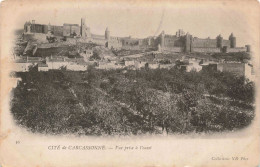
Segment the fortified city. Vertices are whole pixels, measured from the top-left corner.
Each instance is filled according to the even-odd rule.
[[[173,35],[163,31],[154,36],[140,38],[112,36],[110,32],[117,32],[106,27],[103,34],[93,34],[85,18],[81,18],[80,24],[65,23],[60,26],[50,24],[39,24],[34,20],[25,22],[23,29],[17,32],[17,37],[14,48],[13,56],[14,66],[12,76],[18,82],[13,91],[14,96],[12,100],[11,110],[17,124],[27,128],[32,132],[52,134],[101,135],[127,135],[160,134],[164,135],[178,133],[207,133],[239,130],[250,125],[255,115],[254,110],[254,104],[255,74],[253,66],[253,55],[250,45],[237,46],[237,37],[231,31],[229,37],[224,37],[220,34],[213,39],[209,38],[200,38],[180,29]]]

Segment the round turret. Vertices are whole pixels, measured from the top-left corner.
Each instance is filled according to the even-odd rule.
[[[249,45],[245,45],[246,49],[246,52],[251,52],[251,46]]]
[[[223,46],[223,36],[222,38],[221,33],[218,37],[217,35],[217,46],[218,48],[222,48]]]
[[[110,31],[108,27],[107,27],[105,31],[105,39],[108,40],[110,39]]]
[[[235,38],[232,32],[230,36],[229,35],[230,44],[230,48],[235,48],[236,46],[236,36]]]
[[[164,46],[165,35],[164,31],[162,31],[160,39],[160,44],[162,49]]]
[[[84,38],[86,37],[86,29],[85,22],[85,18],[81,18],[81,30],[80,28],[81,37]]]
[[[158,44],[158,52],[159,52],[163,51],[161,50],[161,46],[162,45]]]
[[[186,52],[190,52],[194,49],[191,48],[193,47],[192,42],[192,36],[187,32],[185,36],[184,51]]]

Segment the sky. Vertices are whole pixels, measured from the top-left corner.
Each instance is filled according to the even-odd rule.
[[[186,32],[188,32],[194,36],[202,38],[216,38],[220,33],[226,40],[232,32],[237,38],[237,46],[242,46],[253,43],[250,23],[246,14],[240,10],[228,7],[228,5],[216,5],[190,4],[184,5],[179,3],[171,5],[163,4],[159,5],[113,4],[91,4],[84,5],[75,3],[74,5],[64,5],[58,7],[54,5],[46,7],[47,6],[38,7],[33,5],[28,11],[21,10],[16,18],[16,27],[23,28],[24,21],[33,20],[40,24],[48,24],[49,22],[53,25],[63,25],[63,23],[69,23],[80,24],[80,18],[85,17],[87,26],[91,28],[91,33],[103,35],[107,26],[109,27],[111,36],[117,36],[121,37],[130,36],[136,38],[146,38],[144,37],[159,35],[163,30],[167,34],[175,34],[178,29],[182,29]]]

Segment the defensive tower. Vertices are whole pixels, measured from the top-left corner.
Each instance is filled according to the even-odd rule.
[[[236,38],[233,34],[232,32],[230,36],[229,35],[230,44],[230,48],[235,48],[236,46]]]
[[[108,26],[105,31],[105,38],[106,40],[110,40],[110,32]]]
[[[162,36],[160,38],[160,42],[161,48],[164,48],[165,44],[165,34],[163,30],[160,36]]]
[[[81,31],[80,31],[81,33],[81,37],[84,38],[86,37],[86,31],[85,22],[85,18],[81,18]]]
[[[222,48],[223,46],[223,36],[222,38],[221,34],[219,34],[216,39],[217,39],[217,46],[218,48]]]
[[[185,38],[184,51],[187,52],[191,52],[192,50],[192,36],[187,32],[186,36],[185,34]]]

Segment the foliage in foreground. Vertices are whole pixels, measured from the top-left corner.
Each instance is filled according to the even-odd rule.
[[[254,117],[254,109],[252,105],[254,102],[254,84],[245,80],[243,77],[238,78],[228,73],[190,72],[192,73],[181,72],[174,69],[168,70],[164,69],[150,70],[144,69],[136,71],[113,70],[109,71],[97,70],[93,68],[89,68],[87,72],[79,72],[59,71],[18,73],[17,76],[23,79],[14,90],[14,96],[12,102],[12,112],[17,123],[29,129],[33,132],[48,133],[54,134],[67,133],[90,135],[121,135],[155,133],[161,133],[165,131],[169,133],[208,132],[231,130],[241,129],[249,125]]]

